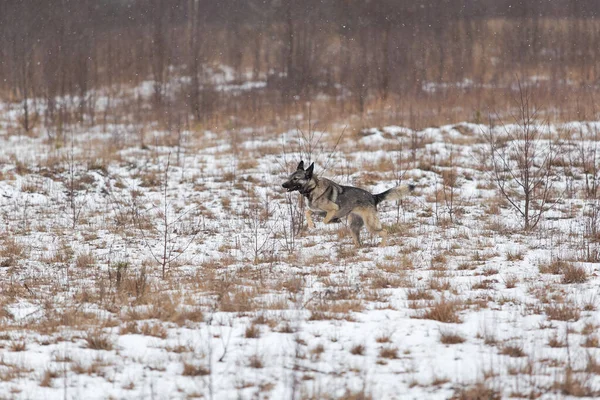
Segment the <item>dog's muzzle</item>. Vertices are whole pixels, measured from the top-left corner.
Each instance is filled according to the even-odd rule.
[[[282,186],[283,188],[287,189],[288,192],[295,191],[295,190],[299,190],[299,186],[295,185],[294,185],[290,182],[285,182]]]

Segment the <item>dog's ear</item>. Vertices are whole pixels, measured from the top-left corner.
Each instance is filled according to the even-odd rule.
[[[306,170],[306,177],[307,179],[311,179],[313,175],[314,165],[314,161]]]
[[[304,164],[303,160],[301,160],[297,167],[297,170],[304,170]]]

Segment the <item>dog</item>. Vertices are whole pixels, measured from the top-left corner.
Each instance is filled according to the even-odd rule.
[[[395,187],[378,194],[373,194],[363,189],[357,187],[340,185],[326,178],[317,178],[314,174],[314,163],[304,170],[304,162],[301,160],[296,169],[282,185],[289,192],[298,191],[308,200],[308,208],[305,213],[309,229],[315,228],[311,215],[315,213],[324,214],[324,223],[338,222],[341,218],[348,217],[352,238],[356,247],[360,247],[360,230],[365,225],[372,234],[378,234],[381,238],[381,246],[386,246],[387,232],[382,226],[377,214],[377,205],[383,201],[397,201],[416,188],[413,184]]]

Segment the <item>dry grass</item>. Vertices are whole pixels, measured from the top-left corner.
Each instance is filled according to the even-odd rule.
[[[27,344],[25,340],[16,340],[11,342],[9,346],[9,350],[15,352],[23,352],[27,350]]]
[[[591,348],[599,348],[600,346],[600,341],[597,335],[590,335],[585,338],[585,339],[581,344],[582,347]]]
[[[552,347],[553,348],[561,348],[566,346],[566,341],[560,340],[558,336],[559,335],[555,333],[555,334],[551,336],[548,340],[548,346]]]
[[[156,337],[161,339],[165,339],[168,337],[168,333],[166,329],[162,324],[158,323],[143,323],[140,328],[140,333],[144,335],[149,336]]]
[[[484,382],[477,382],[475,384],[458,389],[452,396],[450,399],[453,400],[501,400],[502,398],[501,392],[491,388]]]
[[[443,297],[437,301],[433,301],[428,305],[428,309],[416,317],[417,318],[434,320],[445,323],[462,323],[461,319],[458,313],[462,308],[462,303],[457,300],[449,300]]]
[[[319,343],[314,347],[309,350],[310,357],[312,361],[318,361],[321,359],[321,355],[325,352],[325,348],[323,344]]]
[[[440,332],[440,342],[443,344],[449,344],[447,345],[456,344],[460,344],[465,342],[467,340],[460,333],[447,331],[444,331]]]
[[[254,324],[250,324],[245,330],[244,338],[259,338],[261,334],[261,332],[260,327]]]
[[[434,298],[433,294],[431,293],[429,289],[425,288],[419,288],[415,289],[411,289],[407,291],[407,299],[412,301],[425,300],[433,300]]]
[[[364,355],[366,348],[363,344],[357,344],[353,346],[352,346],[350,350],[350,353],[354,355]]]
[[[250,357],[248,361],[248,366],[251,368],[257,369],[261,369],[264,367],[264,363],[263,359],[260,355],[256,354],[255,354],[251,356]]]
[[[506,260],[510,262],[513,262],[520,261],[524,260],[525,254],[526,253],[522,250],[511,250],[506,253]]]
[[[182,376],[191,376],[193,377],[210,375],[211,371],[207,367],[200,365],[198,365],[184,361],[183,364]]]
[[[480,203],[479,199],[460,201],[466,211],[455,225],[436,225],[444,211],[423,206],[422,201],[436,190],[420,183],[424,193],[399,205],[398,215],[393,204],[382,207],[382,221],[389,227],[391,247],[383,249],[366,246],[356,251],[347,237],[335,244],[335,227],[318,226],[315,232],[300,231],[289,253],[283,254],[278,247],[289,238],[278,230],[284,223],[277,211],[287,198],[274,192],[260,217],[261,224],[276,221],[274,232],[267,232],[269,251],[276,255],[249,263],[244,224],[249,216],[239,205],[254,202],[270,183],[264,182],[254,170],[261,163],[246,154],[236,161],[236,172],[209,171],[204,164],[191,176],[189,166],[182,167],[173,186],[193,182],[193,188],[204,195],[218,191],[221,181],[232,195],[225,200],[217,196],[208,203],[199,196],[190,201],[203,204],[199,218],[202,231],[194,244],[204,251],[198,266],[195,256],[183,261],[164,280],[157,275],[155,260],[143,260],[132,254],[126,263],[107,259],[105,238],[101,232],[105,229],[128,240],[141,240],[129,209],[112,216],[85,214],[86,222],[80,224],[86,247],[71,245],[71,232],[48,223],[46,229],[58,238],[49,245],[29,246],[30,238],[22,235],[0,239],[0,262],[7,277],[0,294],[0,316],[9,331],[18,324],[3,310],[19,299],[38,301],[49,293],[63,300],[67,292],[85,311],[97,307],[112,314],[110,325],[117,324],[120,334],[141,334],[170,341],[150,340],[171,359],[182,363],[182,376],[199,377],[211,374],[210,369],[197,363],[206,345],[174,344],[178,325],[204,332],[210,323],[213,340],[223,344],[229,341],[220,324],[235,326],[233,346],[259,345],[273,336],[299,332],[297,357],[305,362],[329,362],[341,348],[357,365],[339,365],[339,377],[366,372],[373,362],[383,365],[418,362],[421,353],[400,352],[389,333],[377,334],[373,344],[355,344],[342,332],[353,319],[358,325],[366,314],[378,309],[402,319],[412,308],[416,318],[433,320],[417,324],[416,334],[442,326],[439,335],[423,335],[423,343],[434,345],[486,344],[485,350],[514,365],[529,363],[522,346],[503,343],[490,334],[476,339],[461,334],[455,327],[439,323],[461,323],[468,313],[485,306],[491,314],[508,309],[520,320],[520,311],[547,314],[546,329],[554,323],[548,320],[576,321],[596,306],[577,306],[566,299],[573,287],[560,285],[595,281],[595,275],[570,261],[557,260],[540,266],[540,272],[558,275],[537,277],[512,273],[528,266],[524,249],[499,255],[496,238],[511,248],[533,249],[530,242],[538,232],[510,235],[509,223],[499,233],[484,230],[487,218],[499,221],[501,227],[507,211],[499,201],[493,218],[474,213],[470,202]],[[84,333],[84,347],[97,350],[117,350],[106,326],[96,315],[73,307],[64,310],[50,301],[43,308],[48,321],[38,326],[29,323],[18,328],[48,333],[50,346],[59,340],[62,326]],[[406,163],[427,167],[451,186],[474,174],[466,165],[464,176],[439,168],[446,160],[416,152],[414,161],[399,153],[400,164],[388,160],[373,162],[358,179],[375,183],[396,178],[387,168],[403,168]],[[39,262],[69,277],[68,284],[54,282],[40,274],[45,281],[21,277],[24,260],[31,255],[33,263]],[[150,199],[160,191],[164,177],[157,170],[135,174],[142,184],[136,196],[154,206]],[[454,399],[499,399],[500,393],[490,388],[490,379],[456,391]],[[241,359],[231,353],[239,368],[270,368],[270,352]],[[73,371],[113,379],[103,360],[88,365],[73,361]],[[578,340],[584,353],[598,348],[597,327],[585,325]],[[576,393],[586,384],[576,384],[579,371],[567,382],[560,382],[555,393]],[[38,369],[35,376],[41,386],[51,387],[56,376],[49,366],[45,371]],[[499,385],[506,373],[531,374],[525,368],[502,365],[497,372]],[[0,341],[1,350],[28,351],[25,339],[16,342]],[[566,342],[557,335],[548,338],[546,350],[563,352]],[[572,254],[566,236],[553,237],[560,247],[555,254]],[[157,226],[151,214],[146,221],[139,220],[146,235]],[[585,372],[596,375],[600,370],[595,358],[590,358]],[[303,310],[297,321],[286,313],[266,310]],[[318,374],[308,369],[299,378],[316,382]],[[418,385],[428,386],[448,385],[447,377]],[[116,171],[110,161],[104,161],[97,171]],[[115,177],[113,192],[131,176]],[[233,218],[218,226],[213,222],[226,213]],[[131,391],[136,385],[126,380],[118,384]],[[0,375],[12,379],[17,376],[0,367]],[[342,398],[366,398],[366,394],[351,393]],[[307,327],[324,345],[305,335]],[[530,286],[539,289],[539,294],[520,290]],[[223,149],[220,139],[211,140],[213,147]],[[228,159],[230,150],[218,150],[218,155]],[[337,333],[329,333],[324,326],[334,325]],[[254,387],[258,390],[263,383],[242,382]],[[429,237],[433,241],[431,248],[422,246]],[[83,178],[81,185],[98,184]],[[352,160],[354,147],[350,153],[341,155]],[[346,176],[347,170],[329,172]],[[411,172],[417,181],[422,171]],[[177,201],[172,202],[175,212],[179,212]],[[148,369],[167,368],[149,364]],[[502,291],[519,286],[517,292]],[[21,221],[10,221],[11,229]],[[116,200],[112,207],[125,206]],[[151,157],[160,157],[154,149]],[[402,357],[402,362],[389,361]]]
[[[559,259],[558,259],[546,264],[542,264],[538,266],[539,272],[545,274],[550,274],[559,275],[563,273],[571,264],[569,262]]]
[[[509,274],[504,277],[503,280],[506,288],[509,289],[515,288],[519,282],[519,277],[513,274]]]
[[[449,291],[453,288],[450,280],[448,279],[437,278],[433,278],[429,280],[429,287],[431,290],[443,292],[441,291]]]
[[[40,381],[40,386],[43,387],[52,387],[52,380],[60,376],[58,372],[51,369],[46,369],[44,372]]]
[[[527,356],[523,349],[522,345],[514,344],[509,344],[502,346],[500,350],[500,354],[509,356],[510,357],[523,357]]]
[[[554,389],[559,391],[563,396],[584,397],[589,397],[594,398],[598,396],[600,392],[594,389],[589,376],[583,376],[579,375],[572,370],[573,369],[569,367],[565,369],[563,380],[558,380],[554,385]]]
[[[383,358],[392,359],[397,359],[398,357],[398,348],[394,346],[388,345],[381,347],[380,351],[379,352],[379,357]]]
[[[561,304],[552,304],[544,306],[544,311],[548,318],[552,320],[565,321],[578,321],[581,314],[580,309],[576,305],[568,303]]]
[[[92,330],[87,332],[85,339],[86,345],[87,348],[95,350],[104,350],[109,351],[114,349],[114,344],[110,337],[110,336],[99,330]]]
[[[576,266],[572,264],[569,264],[563,268],[562,268],[561,272],[563,276],[562,277],[561,281],[563,284],[582,283],[586,282],[588,279],[588,275],[584,267]]]

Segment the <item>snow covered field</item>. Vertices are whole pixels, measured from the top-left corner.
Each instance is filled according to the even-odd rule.
[[[487,126],[464,123],[415,131],[401,127],[375,128],[360,132],[346,131],[336,147],[340,132],[282,131],[248,129],[217,134],[209,131],[186,132],[177,140],[165,132],[148,132],[142,149],[137,136],[121,125],[75,131],[59,143],[36,137],[9,135],[6,129],[0,131],[0,398],[139,399],[360,399],[535,398],[596,397],[600,392],[600,356],[598,278],[600,211],[596,199],[598,122],[553,125],[537,143],[544,154],[552,141],[551,192],[537,228],[523,232],[523,216],[499,193],[486,140]],[[316,172],[337,181],[379,192],[400,183],[413,182],[417,191],[399,204],[383,203],[378,214],[389,232],[389,246],[378,248],[379,238],[364,234],[364,247],[355,250],[344,222],[307,230],[298,193],[286,194],[280,185],[302,157],[316,162]],[[522,205],[514,179],[502,175],[510,198]],[[536,155],[531,168],[541,168],[548,159]],[[498,136],[519,127],[497,127]],[[509,137],[502,146],[520,145]]]

